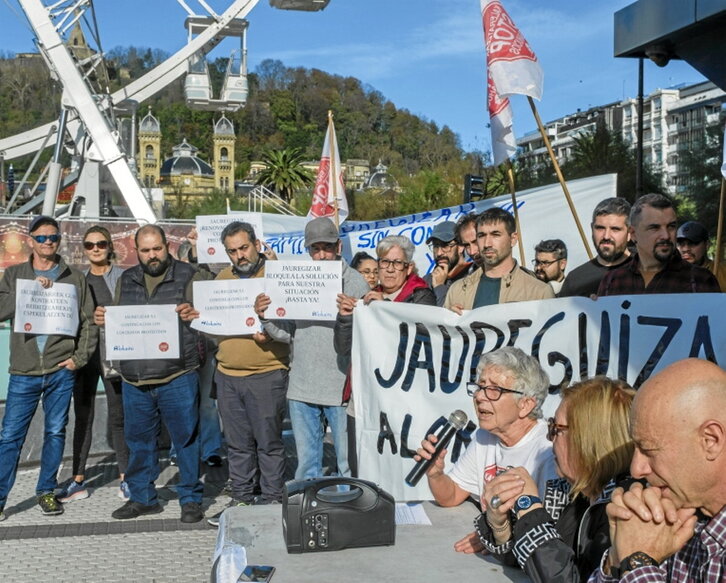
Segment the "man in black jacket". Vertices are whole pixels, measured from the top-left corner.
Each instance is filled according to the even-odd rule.
[[[139,264],[123,272],[116,291],[116,305],[175,305],[180,318],[179,327],[180,357],[173,359],[136,360],[120,360],[120,371],[123,379],[122,390],[125,420],[125,436],[129,449],[129,462],[125,478],[130,490],[130,500],[111,514],[114,519],[126,519],[161,512],[154,483],[159,474],[157,446],[161,420],[165,423],[175,448],[180,475],[177,491],[181,506],[181,521],[190,523],[202,520],[204,516],[201,507],[203,486],[199,479],[199,464],[198,405],[199,393],[197,369],[199,365],[197,336],[187,322],[191,313],[192,283],[203,278],[192,266],[174,259],[170,256],[164,231],[156,225],[146,225],[138,230],[135,238]],[[94,318],[98,325],[105,325],[105,308],[97,307]]]
[[[79,329],[76,336],[35,334],[24,332],[12,332],[10,343],[10,379],[0,438],[0,521],[5,519],[4,506],[15,479],[16,469],[31,420],[39,402],[43,402],[45,432],[41,457],[40,473],[36,489],[38,503],[44,516],[63,514],[63,506],[55,499],[56,475],[62,458],[65,441],[65,433],[76,370],[84,366],[95,349],[97,338],[96,329],[92,326],[93,301],[83,274],[67,265],[58,253],[61,237],[58,223],[52,217],[40,216],[31,221],[29,231],[32,254],[28,261],[9,267],[0,281],[0,320],[15,319],[17,280],[36,280],[45,288],[52,287],[54,282],[74,285],[76,292],[76,302],[73,307],[79,314]],[[31,324],[26,322],[25,329],[29,331]]]

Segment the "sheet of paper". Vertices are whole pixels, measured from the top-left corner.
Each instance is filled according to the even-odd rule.
[[[77,289],[73,284],[55,283],[49,288],[43,288],[38,281],[18,279],[16,283],[16,296],[14,326],[14,332],[22,333],[75,336],[78,331],[79,319],[77,295]]]
[[[106,358],[110,360],[133,360],[174,359],[180,356],[179,335],[179,318],[175,310],[176,306],[172,305],[113,306],[106,307],[105,320]]]
[[[266,317],[272,319],[329,320],[335,320],[337,313],[336,298],[342,290],[342,265],[340,261],[279,261],[268,261],[265,265],[265,293],[271,298],[271,303],[266,312]]]
[[[411,525],[430,525],[432,524],[421,503],[396,503],[395,508],[395,523],[398,525],[402,525],[406,524]]]
[[[264,278],[248,278],[246,279],[229,279],[209,281],[198,281],[193,283],[194,299],[194,308],[200,312],[200,317],[192,321],[191,327],[204,333],[225,336],[249,335],[261,330],[261,325],[254,311],[255,298],[264,291],[265,283]]]
[[[202,215],[196,217],[196,227],[198,235],[197,245],[198,263],[230,263],[230,262],[220,237],[223,230],[228,224],[235,221],[246,222],[252,225],[257,239],[264,240],[262,213],[237,212],[229,215]]]

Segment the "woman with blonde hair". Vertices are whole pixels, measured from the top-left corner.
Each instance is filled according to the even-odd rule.
[[[629,433],[629,414],[634,392],[626,382],[596,376],[562,390],[562,400],[554,417],[548,421],[548,438],[552,441],[559,479],[548,482],[544,500],[539,499],[536,483],[524,468],[511,468],[488,483],[482,498],[482,507],[487,509],[475,522],[481,544],[493,554],[511,559],[511,554],[533,582],[584,582],[596,568],[603,553],[610,546],[608,522],[605,508],[616,485],[629,483],[628,471],[634,448]]]

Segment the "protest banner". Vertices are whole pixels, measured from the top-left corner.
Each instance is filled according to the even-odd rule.
[[[478,213],[495,206],[511,212],[512,204],[510,194],[481,201],[474,202],[392,218],[372,221],[346,221],[341,226],[341,238],[345,257],[350,258],[359,251],[364,251],[375,256],[375,248],[379,241],[388,235],[401,235],[410,239],[415,245],[414,261],[420,275],[428,274],[436,264],[426,242],[435,225],[443,221],[455,221],[467,214]],[[564,241],[568,248],[568,265],[575,267],[587,261],[588,257],[581,240],[573,217],[557,184],[517,192],[517,200],[522,238],[525,249],[531,252],[536,244],[545,239],[558,238]],[[308,254],[304,244],[304,219],[300,217],[273,218],[265,214],[266,230],[266,242],[282,260]],[[616,174],[599,176],[569,181],[569,188],[579,215],[588,222],[597,203],[606,198],[616,196]]]
[[[198,263],[229,263],[229,259],[221,239],[221,233],[227,225],[234,221],[246,222],[252,225],[257,239],[263,240],[263,221],[261,213],[256,213],[236,211],[232,214],[222,215],[198,215],[195,222],[198,236],[197,247]]]
[[[265,282],[263,278],[246,278],[244,279],[228,279],[208,281],[197,281],[193,283],[193,290],[195,309],[199,310],[200,316],[191,322],[191,327],[203,333],[224,336],[250,335],[261,330],[260,322],[254,310],[255,297],[264,292]]]
[[[470,431],[478,427],[471,398],[467,396],[465,383],[474,379],[480,355],[512,344],[537,358],[551,379],[550,394],[544,406],[545,416],[551,416],[559,401],[558,388],[597,374],[624,379],[637,388],[650,376],[674,361],[689,357],[707,358],[723,367],[726,363],[726,328],[719,324],[726,307],[726,294],[699,294],[696,302],[693,295],[650,295],[605,297],[594,301],[588,298],[567,298],[495,305],[465,313],[461,316],[442,308],[377,301],[365,306],[360,301],[355,309],[352,357],[352,382],[355,405],[360,478],[374,481],[400,501],[432,499],[425,479],[414,488],[404,485],[404,478],[414,465],[413,454],[437,420],[460,408],[471,418],[467,429],[459,432],[448,448],[447,468],[461,455],[469,441]]]
[[[27,280],[17,279],[14,325],[13,331],[17,333],[46,334],[73,336],[77,334],[79,322],[77,291],[73,284],[55,283],[49,288],[44,288],[37,280]]]
[[[110,306],[106,308],[105,319],[106,358],[113,361],[122,360],[175,359],[180,356],[179,335],[179,320],[175,304],[167,305],[134,305]]]
[[[335,320],[337,313],[336,299],[338,294],[342,292],[342,265],[340,261],[268,261],[265,266],[265,293],[271,298],[271,304],[267,310],[267,317],[283,319],[318,320]]]

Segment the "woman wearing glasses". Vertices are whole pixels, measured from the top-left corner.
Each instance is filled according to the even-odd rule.
[[[361,251],[354,255],[351,261],[350,266],[361,274],[369,285],[372,290],[378,285],[378,265],[376,260],[367,253]]]
[[[598,565],[604,550],[610,547],[608,521],[605,510],[614,486],[626,483],[633,447],[629,434],[629,414],[634,392],[625,382],[597,377],[576,384],[562,391],[562,400],[553,419],[548,420],[548,438],[552,441],[558,472],[562,479],[549,481],[543,501],[539,499],[536,485],[527,471],[520,467],[510,469],[488,483],[481,502],[488,510],[475,521],[482,545],[491,553],[506,557],[511,552],[532,582],[585,582]]]
[[[58,500],[63,503],[87,498],[90,494],[85,482],[85,468],[88,455],[91,446],[96,392],[99,378],[102,378],[107,399],[108,417],[113,447],[116,453],[121,482],[119,493],[120,498],[127,500],[129,495],[124,476],[128,460],[128,451],[124,437],[124,421],[121,397],[121,379],[117,373],[107,370],[104,375],[102,364],[103,345],[104,339],[101,334],[96,350],[86,366],[81,369],[77,376],[73,394],[73,402],[75,417],[73,444],[73,478],[58,496]],[[85,232],[83,240],[83,251],[90,264],[84,272],[96,306],[112,305],[117,281],[124,270],[112,264],[114,256],[112,239],[108,230],[100,226],[92,226]]]

